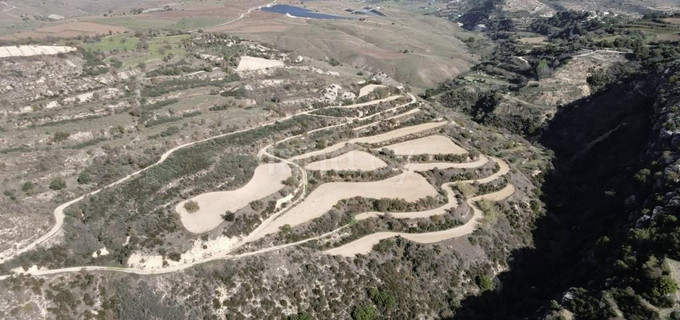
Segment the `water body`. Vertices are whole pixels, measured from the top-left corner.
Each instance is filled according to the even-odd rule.
[[[265,7],[259,10],[268,12],[272,12],[276,13],[285,14],[295,17],[311,18],[316,19],[353,19],[349,17],[319,13],[311,10],[299,7],[287,5],[274,5],[270,7]]]

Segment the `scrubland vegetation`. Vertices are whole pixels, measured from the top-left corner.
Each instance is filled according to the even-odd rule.
[[[288,54],[265,45],[218,33],[143,30],[131,17],[114,17],[106,20],[134,24],[139,31],[69,40],[79,52],[9,64],[0,61],[8,80],[0,80],[0,89],[26,77],[27,88],[2,91],[6,123],[1,124],[0,169],[7,173],[0,203],[17,216],[0,215],[18,247],[52,225],[45,219],[57,205],[96,190],[140,169],[140,173],[67,206],[62,232],[44,245],[0,264],[1,271],[90,266],[108,267],[107,272],[81,271],[45,276],[17,275],[0,280],[9,290],[0,296],[0,318],[33,318],[46,313],[58,318],[192,318],[369,319],[454,318],[466,319],[559,318],[600,319],[619,316],[629,319],[675,319],[680,265],[677,213],[678,112],[680,76],[677,15],[651,14],[638,18],[595,12],[557,10],[551,18],[501,10],[502,0],[441,4],[462,14],[458,20],[471,30],[462,41],[479,62],[471,70],[422,93],[424,100],[409,104],[408,90],[389,85],[353,99],[361,84],[397,83],[388,77],[365,77],[339,58],[293,64]],[[316,219],[283,225],[264,237],[258,227],[280,219],[327,183],[364,183],[394,178],[408,170],[406,164],[423,165],[433,162],[476,165],[412,172],[434,188],[432,195],[411,201],[400,198],[358,196],[340,200]],[[205,207],[187,199],[207,192],[242,188],[262,161],[282,162],[294,170],[278,192],[222,214],[219,227],[199,235],[187,232],[174,208],[180,203],[189,214]],[[207,249],[214,240],[238,245],[229,255],[170,274],[147,276],[120,273],[133,253],[160,257],[163,268],[189,263],[184,252]],[[410,241],[401,236],[383,238],[368,252],[347,257],[327,255],[325,251],[380,232],[429,233],[467,226],[481,209],[480,221],[469,234],[431,243]],[[312,170],[305,165],[352,152],[361,151],[385,164],[374,170]],[[465,150],[398,154],[385,147],[435,134]],[[236,73],[242,55],[267,59],[285,67]],[[447,124],[373,143],[369,137],[428,123]],[[500,202],[473,197],[505,190],[514,187]],[[350,109],[345,106],[398,95],[399,99]],[[337,67],[338,76],[314,70],[319,65]],[[394,215],[427,211],[422,218],[401,218]],[[304,156],[352,140],[329,153]],[[169,149],[195,141],[199,142],[165,155]],[[430,210],[444,207],[442,214],[428,215]],[[399,53],[417,56],[410,48]],[[210,24],[186,20],[182,24]],[[402,104],[398,111],[381,113]],[[135,8],[130,16],[145,14]]]

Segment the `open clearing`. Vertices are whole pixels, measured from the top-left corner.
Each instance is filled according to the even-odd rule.
[[[359,93],[359,97],[362,97],[367,95],[374,91],[376,89],[386,87],[383,85],[369,84],[371,85],[367,85],[361,88]]]
[[[395,154],[400,155],[436,154],[454,154],[458,155],[467,153],[467,151],[454,143],[450,138],[440,135],[434,135],[412,140],[410,140],[380,148],[394,151]]]
[[[77,49],[73,47],[63,46],[48,46],[26,45],[20,46],[10,46],[0,47],[0,58],[15,57],[21,57],[43,55],[52,55],[76,51]]]
[[[320,155],[339,150],[349,143],[363,143],[374,144],[379,143],[429,130],[443,126],[449,123],[447,121],[435,122],[421,124],[402,128],[376,135],[352,139],[348,141],[338,143],[320,150],[310,152],[290,158],[292,160],[296,160],[308,158],[313,156]]]
[[[316,189],[303,201],[298,205],[294,207],[267,226],[257,235],[255,239],[278,232],[280,228],[285,225],[296,226],[312,220],[321,216],[330,210],[338,201],[359,196],[366,198],[373,198],[378,199],[382,198],[401,199],[408,201],[415,201],[430,196],[437,196],[437,191],[421,175],[411,172],[406,172],[397,176],[380,181],[370,182],[335,182],[322,184]]]
[[[251,180],[244,186],[238,189],[230,191],[213,192],[205,193],[185,201],[180,202],[175,208],[180,215],[181,221],[185,228],[191,232],[196,233],[201,233],[209,231],[220,225],[223,221],[222,215],[227,211],[235,211],[247,205],[252,201],[260,199],[270,195],[280,190],[284,186],[281,182],[291,176],[291,169],[286,163],[273,163],[269,164],[263,164],[257,167]],[[184,204],[190,200],[197,201],[199,208],[196,212],[190,213],[184,208]]]
[[[255,57],[247,56],[242,56],[236,71],[253,71],[266,69],[271,68],[283,67],[285,62],[278,60],[273,60]]]
[[[366,152],[354,150],[333,158],[322,160],[310,163],[305,166],[306,170],[319,171],[328,171],[332,170],[339,171],[345,170],[360,171],[367,171],[374,170],[386,167],[387,165],[384,161]]]
[[[539,44],[543,44],[547,42],[547,37],[543,36],[538,36],[534,37],[530,37],[520,38],[519,41],[526,44],[533,44],[531,45]]]

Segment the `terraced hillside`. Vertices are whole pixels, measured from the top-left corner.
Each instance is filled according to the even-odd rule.
[[[500,191],[477,196],[465,195],[466,204],[471,212],[461,216],[463,225],[435,232],[413,233],[377,233],[328,251],[332,254],[352,255],[365,252],[382,239],[398,236],[420,243],[432,243],[469,235],[475,230],[484,215],[475,202],[487,199],[502,200],[512,195],[515,189],[509,182],[497,183],[510,169],[502,159],[476,154],[488,161],[479,162],[445,136],[427,134],[453,124],[445,121],[431,122],[402,127],[379,134],[350,139],[351,143],[338,142],[333,146],[292,157],[294,161],[269,153],[283,143],[292,144],[306,136],[317,133],[322,134],[330,128],[335,129],[378,118],[385,114],[398,115],[408,112],[417,101],[411,94],[410,101],[357,117],[338,117],[336,123],[318,128],[299,135],[288,137],[265,146],[257,154],[258,160],[270,162],[258,166],[251,181],[241,188],[224,192],[200,194],[177,204],[176,209],[185,228],[194,233],[203,233],[218,227],[236,211],[282,190],[287,183],[295,188],[286,197],[273,196],[276,202],[270,216],[259,224],[254,230],[239,237],[223,238],[207,243],[221,247],[217,249],[202,244],[203,250],[193,247],[169,263],[164,257],[133,251],[127,263],[131,268],[116,268],[79,266],[66,269],[43,270],[38,264],[26,272],[30,274],[44,275],[75,270],[113,270],[131,273],[152,273],[176,271],[219,258],[238,257],[230,254],[245,244],[257,241],[269,235],[279,236],[324,215],[340,201],[357,197],[387,201],[416,202],[423,199],[437,197],[438,191],[421,175],[404,167],[404,161],[409,162],[413,156],[422,161],[434,157],[446,159],[450,156],[468,163],[478,163],[470,169],[492,166],[497,172],[483,178],[445,182],[440,190],[447,193],[446,204],[433,210],[395,213],[389,212],[370,212],[373,217],[390,214],[407,220],[410,215],[419,218],[429,218],[433,216],[446,216],[459,205],[455,194],[447,189],[459,184],[481,184]],[[319,159],[337,151],[345,152],[340,156],[351,157],[343,172],[357,172],[359,168],[370,167],[370,161],[390,161],[390,166],[381,173],[392,177],[372,182],[371,177],[380,167],[362,171],[370,178],[354,182],[337,182],[319,183],[308,195],[308,175],[311,170],[305,169],[298,163],[312,157]],[[47,241],[62,229],[64,214],[85,197],[79,197],[60,206],[54,212],[57,223],[50,232],[27,246],[18,249],[17,253],[27,252]],[[114,182],[103,188],[111,188],[172,160],[178,150],[191,150],[197,142],[191,142],[167,151],[157,163]],[[385,99],[338,107],[344,109],[368,108],[403,98],[403,96],[392,96]],[[294,241],[294,245],[333,236],[350,225],[343,225],[317,236]],[[449,166],[449,162],[421,162],[417,169],[421,172]],[[276,246],[263,246],[257,250],[243,252],[239,255],[251,255],[280,249],[292,245],[288,243]],[[241,133],[247,133],[254,128],[225,134],[199,141],[201,144]],[[354,157],[358,145],[368,157]],[[309,115],[309,111],[301,111],[288,117],[293,118]],[[296,175],[301,181],[289,182],[293,176],[290,169],[300,171]],[[105,243],[103,248],[93,253],[93,257],[99,256],[103,250],[109,252]],[[436,137],[439,143],[424,143],[420,141]],[[423,137],[392,144],[387,143],[415,137]],[[361,221],[371,217],[366,214],[359,214]],[[97,189],[89,193],[95,195],[103,189]],[[8,260],[14,258],[16,254],[3,259]],[[188,204],[193,204],[197,207],[192,210]],[[342,237],[334,241],[343,242]],[[452,166],[460,164],[453,161]]]
[[[447,261],[442,272],[459,275],[449,285],[461,290],[448,294],[422,286],[422,299],[434,299],[440,305],[428,310],[411,309],[421,300],[399,300],[404,307],[383,309],[385,316],[449,313],[466,294],[485,289],[490,275],[503,268],[507,248],[526,243],[529,227],[541,209],[532,190],[546,164],[542,153],[513,135],[493,132],[421,100],[401,86],[376,83],[375,77],[357,75],[352,68],[329,65],[307,57],[294,57],[258,43],[224,35],[151,33],[142,35],[114,35],[81,45],[74,52],[28,57],[8,57],[0,60],[5,75],[2,142],[3,204],[13,211],[0,213],[3,223],[0,283],[9,284],[17,290],[0,298],[1,309],[29,318],[48,309],[53,315],[77,318],[95,312],[129,318],[143,311],[128,301],[104,302],[113,295],[123,297],[142,295],[166,306],[167,298],[152,298],[156,293],[179,298],[177,281],[203,284],[200,290],[185,298],[203,305],[218,291],[221,297],[212,310],[159,308],[159,314],[218,316],[256,314],[260,317],[309,314],[343,317],[363,307],[352,300],[342,302],[352,308],[339,309],[330,301],[364,294],[378,283],[361,283],[365,272],[374,273],[373,280],[393,278],[376,267],[405,259],[404,246],[428,256]],[[74,298],[22,291],[42,281],[45,290],[62,290],[64,280],[77,281],[85,275],[91,282],[72,294],[99,299],[93,303]],[[323,282],[327,294],[292,298],[291,286],[283,285],[293,273],[300,292],[311,292]],[[379,290],[393,292],[415,283],[405,278]],[[310,271],[309,260],[331,272],[300,275],[300,267]],[[157,275],[144,278],[142,287],[113,285],[135,280],[138,275]],[[257,289],[239,284],[253,281],[267,281]],[[266,301],[276,301],[272,309],[264,312]],[[249,266],[254,263],[265,268],[255,273]],[[380,264],[366,264],[366,259],[381,259]],[[284,265],[285,272],[266,271]],[[19,312],[17,305],[32,305]],[[537,162],[522,163],[527,156]],[[347,267],[360,272],[346,274]],[[109,293],[95,292],[105,286]]]

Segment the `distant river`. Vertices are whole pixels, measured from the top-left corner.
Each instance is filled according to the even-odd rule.
[[[270,7],[265,7],[261,8],[262,11],[278,13],[283,14],[287,14],[294,17],[299,17],[319,19],[353,19],[349,17],[340,16],[336,15],[324,14],[316,12],[303,8],[294,6],[286,5],[274,5]]]

